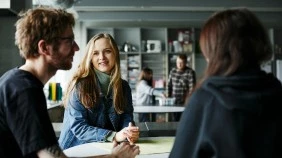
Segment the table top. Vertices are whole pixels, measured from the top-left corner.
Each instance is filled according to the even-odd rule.
[[[62,106],[62,101],[58,101],[60,102],[47,102],[47,109],[51,109],[59,106]]]
[[[134,106],[134,113],[162,113],[177,112],[183,112],[185,108],[186,107],[180,106]]]
[[[136,156],[139,158],[166,158],[168,157],[173,145],[174,139],[174,137],[145,137],[143,138],[139,138],[138,142],[136,143],[140,148],[140,155]],[[92,142],[94,143],[89,143],[80,145],[64,150],[64,152],[67,156],[72,157],[81,157],[94,156],[101,155],[110,154],[113,146],[113,142],[105,142],[101,143],[97,142]]]

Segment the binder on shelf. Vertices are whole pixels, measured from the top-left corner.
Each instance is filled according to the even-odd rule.
[[[51,82],[49,84],[49,93],[48,100],[53,101],[61,101],[62,99],[62,88],[60,84],[61,83]]]

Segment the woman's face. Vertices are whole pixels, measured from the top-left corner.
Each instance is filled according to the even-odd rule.
[[[114,51],[111,46],[109,40],[105,38],[101,38],[97,40],[96,40],[94,44],[94,51],[93,55],[92,62],[95,68],[100,71],[105,73],[110,74],[115,64],[115,58]]]

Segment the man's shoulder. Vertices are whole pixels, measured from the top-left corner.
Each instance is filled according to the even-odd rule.
[[[16,79],[17,81],[20,75],[19,74],[19,70],[15,68],[13,69],[11,69],[7,71],[1,76],[0,81],[0,87],[4,86],[8,86],[6,85],[10,84],[14,82],[17,82]]]
[[[42,88],[43,88],[44,85],[34,76],[30,73],[26,71],[21,70],[17,68],[13,68],[1,76],[0,81],[0,89],[5,90],[3,89],[8,90],[12,89],[12,91],[20,91],[26,89],[27,87]]]
[[[8,70],[0,77],[0,81],[2,81],[6,79],[11,77],[13,75],[17,75],[18,73],[18,69],[17,68],[13,68],[13,69]]]
[[[191,67],[187,66],[186,66],[185,70],[194,71]]]
[[[195,73],[195,70],[190,67],[186,67],[185,70],[186,73]]]
[[[176,73],[177,71],[177,67],[176,69],[175,67],[171,69],[170,72],[171,73]]]

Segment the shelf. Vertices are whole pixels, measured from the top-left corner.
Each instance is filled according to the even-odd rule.
[[[147,61],[143,61],[143,63],[153,63],[154,64],[159,63],[163,63],[163,61],[159,61],[151,60],[145,60]]]
[[[87,41],[88,41],[95,35],[99,33],[107,33],[113,36],[114,36],[113,28],[88,28],[87,31]]]
[[[120,54],[131,55],[139,55],[141,53],[139,52],[120,52]]]

